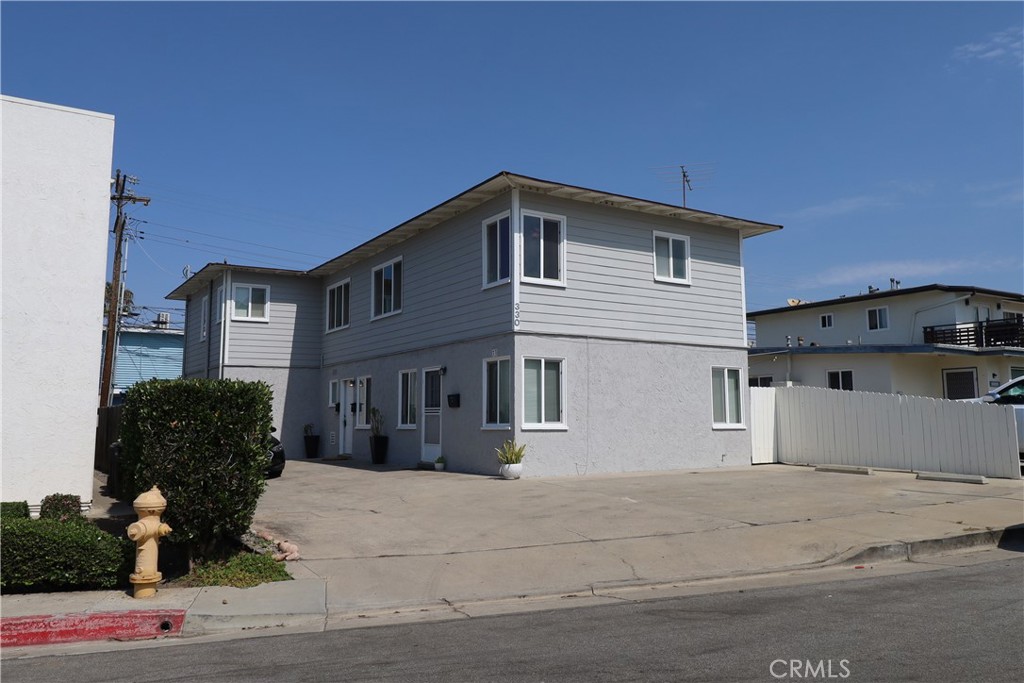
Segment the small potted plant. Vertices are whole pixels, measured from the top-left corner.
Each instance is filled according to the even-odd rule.
[[[314,424],[308,423],[303,426],[305,449],[306,458],[315,458],[319,456],[319,452],[320,436],[314,433]]]
[[[388,437],[383,434],[384,426],[384,417],[382,412],[376,407],[370,407],[370,425],[371,431],[370,440],[371,462],[374,464],[384,464],[386,461],[388,445]]]
[[[446,462],[444,455],[438,457],[435,461],[434,465],[436,471],[444,471]]]
[[[506,440],[501,448],[496,448],[498,459],[500,464],[499,473],[504,479],[516,479],[520,478],[522,470],[522,461],[525,454],[526,444],[517,445],[515,440]]]

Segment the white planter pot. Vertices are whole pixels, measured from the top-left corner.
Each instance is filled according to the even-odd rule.
[[[516,463],[512,464],[502,464],[499,469],[499,474],[506,479],[519,479],[522,471],[522,463]]]
[[[445,463],[440,463],[434,462],[434,467],[436,471],[443,471],[445,467]]]

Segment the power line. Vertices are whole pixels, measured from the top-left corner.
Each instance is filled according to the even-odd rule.
[[[205,249],[194,246],[190,243],[181,244],[182,240],[170,241],[174,238],[164,238],[157,236],[150,236],[148,239],[154,240],[156,243],[165,244],[204,253],[214,254],[224,258],[226,254],[239,253],[235,250],[223,249],[219,250],[209,249]],[[293,268],[284,268],[279,261],[269,261],[257,258],[253,258],[249,257],[248,260],[254,264],[258,264],[285,269],[294,270]]]
[[[204,236],[214,239],[229,241],[234,243],[271,249],[284,252],[303,256],[307,256],[316,259],[323,259],[322,255],[285,249],[272,245],[252,242],[229,237],[223,237],[206,232],[189,229],[174,225],[148,220],[140,220],[137,222],[161,227]]]
[[[140,239],[150,239],[163,244],[168,244],[190,248],[194,245],[212,248],[207,250],[198,250],[212,253],[225,254],[229,253],[248,256],[267,257],[272,257],[276,255],[235,248],[223,248],[219,245],[156,234],[140,231]],[[277,257],[276,263],[288,262],[308,266],[311,261],[281,257]]]

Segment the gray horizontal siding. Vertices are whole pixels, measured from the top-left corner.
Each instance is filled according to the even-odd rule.
[[[305,278],[238,273],[233,277],[232,288],[238,284],[270,286],[269,322],[230,321],[227,365],[237,366],[284,367],[319,367],[322,321],[323,314],[319,281]]]
[[[520,332],[590,336],[726,346],[743,346],[745,325],[743,309],[740,236],[734,231],[526,193],[521,198],[522,208],[567,216],[566,287],[560,288],[522,282],[520,290]],[[689,237],[691,253],[691,285],[654,281],[652,235],[657,230]]]
[[[203,294],[192,296],[186,303],[186,317],[184,351],[184,359],[182,372],[185,377],[204,377],[206,372],[208,340],[201,339],[201,312],[203,300]]]
[[[347,270],[325,279],[320,298],[326,301],[326,290],[350,277],[350,327],[324,334],[324,361],[326,365],[418,349],[512,331],[512,290],[511,283],[482,290],[482,221],[509,208],[510,199],[507,193]],[[400,255],[403,261],[403,279],[402,312],[392,316],[371,320],[371,280],[373,268]]]

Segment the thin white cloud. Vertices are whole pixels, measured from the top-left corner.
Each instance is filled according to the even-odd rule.
[[[890,198],[884,196],[866,195],[857,196],[837,199],[821,204],[803,208],[783,215],[786,220],[819,220],[849,214],[867,209],[891,206],[893,202]]]
[[[1012,63],[1018,65],[1024,64],[1024,37],[1021,27],[1017,26],[993,33],[983,40],[958,46],[953,51],[953,58],[961,62]]]
[[[1024,203],[1024,178],[1015,180],[997,181],[985,183],[973,183],[965,186],[966,191],[973,196],[972,205],[980,207],[994,207],[1019,204]]]
[[[900,280],[907,286],[908,281],[915,280],[924,284],[942,282],[946,276],[962,275],[968,278],[966,285],[978,280],[980,275],[993,269],[1012,267],[1019,264],[1010,258],[997,261],[990,259],[970,258],[968,259],[942,259],[924,260],[916,259],[869,262],[836,267],[825,270],[808,277],[802,288],[807,289],[853,285],[865,290],[870,285],[887,288],[890,276]]]

